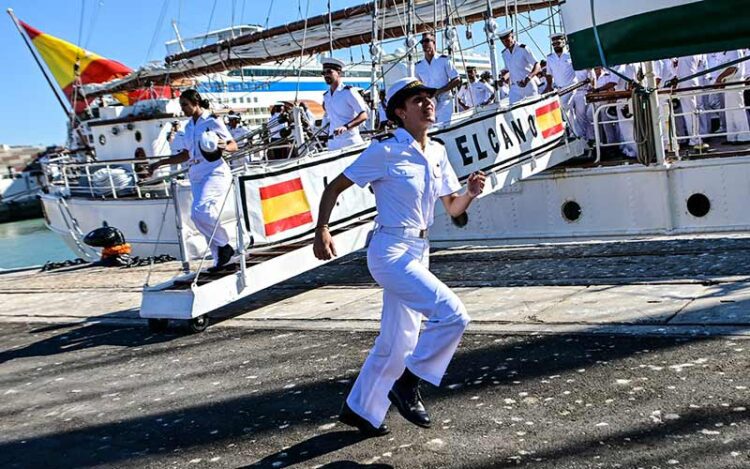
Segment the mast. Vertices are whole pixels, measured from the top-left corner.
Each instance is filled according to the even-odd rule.
[[[381,48],[378,39],[378,2],[381,0],[373,0],[372,25],[372,42],[370,47],[371,61],[371,84],[370,88],[372,107],[370,110],[370,130],[376,130],[376,120],[378,115],[379,89],[377,85],[378,75],[378,66],[381,59]]]
[[[180,48],[181,52],[186,52],[187,50],[185,47],[178,29],[177,22],[174,20],[172,20],[172,26],[175,33],[178,44]]]
[[[53,83],[45,68],[42,64],[35,50],[32,46],[30,40],[21,27],[16,16],[12,8],[8,8],[7,11],[18,31],[32,55],[35,61],[56,98],[66,115],[71,115],[72,111],[71,110],[60,96],[57,89]]]
[[[490,59],[491,63],[492,79],[493,88],[495,92],[495,102],[499,103],[500,99],[499,92],[500,92],[497,80],[499,72],[497,62],[495,40],[495,34],[497,26],[492,15],[492,0],[487,0],[487,12],[485,20],[485,26],[484,30],[486,35],[489,48]]]
[[[415,72],[414,65],[414,58],[413,51],[416,44],[414,36],[414,0],[409,0],[408,2],[407,35],[406,42],[408,66],[408,76],[414,76]]]

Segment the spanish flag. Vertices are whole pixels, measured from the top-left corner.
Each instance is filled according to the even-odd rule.
[[[535,111],[538,128],[542,135],[545,139],[555,135],[563,131],[564,127],[559,101],[555,100],[555,101],[540,107]]]
[[[58,38],[42,32],[22,21],[18,21],[21,25],[67,98],[72,104],[74,92],[74,86],[96,83],[102,83],[128,75],[133,71],[119,62],[105,58]],[[171,97],[173,93],[170,86],[156,86],[148,89],[141,89],[115,94],[114,97],[124,105],[130,105],[141,100],[162,97]],[[75,112],[80,112],[84,110],[87,104],[81,96],[77,96]]]
[[[66,41],[42,32],[20,20],[19,22],[34,46],[68,99],[72,102],[75,85],[106,82],[129,74],[131,69],[120,63],[113,60],[109,60]],[[76,112],[82,111],[86,105],[80,97],[76,105]]]
[[[266,186],[260,187],[261,208],[263,217],[265,234],[269,236],[301,226],[312,222],[312,215],[308,201],[303,188],[300,177]]]

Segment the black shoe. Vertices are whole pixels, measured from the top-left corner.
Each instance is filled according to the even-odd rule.
[[[357,414],[350,408],[345,401],[338,419],[340,422],[350,426],[355,427],[359,430],[361,434],[367,437],[379,437],[390,433],[390,429],[384,424],[377,428],[373,426],[370,422]]]
[[[218,257],[216,265],[217,268],[221,267],[228,263],[231,259],[234,256],[235,252],[231,245],[227,244],[218,249]]]
[[[424,428],[431,428],[431,421],[422,401],[419,389],[419,378],[406,369],[403,376],[395,382],[393,388],[388,392],[388,397],[391,402],[398,410],[401,415],[410,422]]]

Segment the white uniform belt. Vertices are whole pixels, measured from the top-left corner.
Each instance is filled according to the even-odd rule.
[[[382,232],[399,236],[414,238],[426,239],[428,236],[428,229],[423,229],[407,227],[393,227],[379,226],[375,231],[382,231]]]

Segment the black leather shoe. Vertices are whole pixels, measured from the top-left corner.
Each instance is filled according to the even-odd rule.
[[[215,271],[219,269],[228,263],[231,259],[234,256],[235,252],[231,245],[227,244],[218,249],[218,258],[215,266],[214,267]]]
[[[401,415],[410,422],[420,427],[427,428],[431,428],[431,421],[422,401],[418,383],[413,385],[405,386],[401,384],[397,381],[389,392],[388,397],[391,402],[398,410]]]
[[[390,433],[390,429],[384,424],[377,428],[373,426],[370,422],[357,414],[350,408],[346,402],[344,402],[339,418],[340,422],[350,426],[355,427],[365,436],[370,437],[379,437]]]

